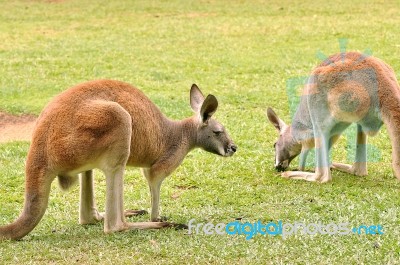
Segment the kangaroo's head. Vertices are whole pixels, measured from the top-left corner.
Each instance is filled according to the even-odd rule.
[[[222,124],[211,117],[216,111],[218,106],[218,102],[215,96],[209,94],[205,99],[197,85],[193,84],[190,93],[190,103],[193,110],[198,118],[197,134],[196,141],[197,146],[209,152],[224,156],[231,156],[237,151],[237,147],[230,138]]]
[[[301,143],[299,143],[293,138],[291,130],[291,126],[282,121],[272,109],[268,108],[267,112],[267,116],[269,120],[279,132],[279,136],[277,140],[274,145],[275,151],[275,169],[278,171],[285,171],[288,167],[290,163],[296,156],[300,154],[301,150]]]

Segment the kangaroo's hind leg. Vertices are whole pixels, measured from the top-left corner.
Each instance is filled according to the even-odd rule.
[[[332,163],[332,168],[343,172],[359,176],[365,176],[368,174],[367,167],[367,136],[363,130],[361,125],[357,125],[356,155],[354,164],[352,165],[345,164],[339,163]]]
[[[86,161],[87,167],[91,167],[98,168],[103,171],[106,177],[106,201],[104,219],[104,231],[108,233],[133,229],[162,228],[170,225],[168,224],[156,222],[134,223],[125,222],[123,195],[123,180],[126,164],[130,155],[132,128],[132,118],[128,112],[118,104],[114,102],[98,100],[93,101],[88,102],[78,115],[82,124],[78,124],[79,129],[76,132],[81,140],[80,144],[86,145],[80,154],[78,154],[82,161]],[[84,200],[81,205],[86,213],[89,213],[89,221],[98,221],[95,219],[101,219],[101,213],[99,216],[95,206],[93,196],[93,179],[91,173],[85,173],[83,177],[82,188],[82,197]]]

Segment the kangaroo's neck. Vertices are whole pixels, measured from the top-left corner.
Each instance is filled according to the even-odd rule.
[[[195,121],[193,117],[187,118],[182,120],[176,121],[166,118],[164,122],[165,126],[164,137],[163,136],[164,147],[169,151],[174,151],[172,150],[178,151],[185,155],[196,146],[197,138],[197,126]]]

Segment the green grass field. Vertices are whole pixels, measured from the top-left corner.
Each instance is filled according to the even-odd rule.
[[[101,78],[119,79],[133,84],[143,90],[169,118],[181,119],[190,115],[189,90],[192,83],[197,83],[204,93],[212,93],[220,100],[216,118],[224,124],[240,149],[233,157],[224,159],[200,150],[191,151],[180,167],[165,181],[161,191],[161,214],[178,223],[187,223],[194,218],[197,222],[228,223],[240,217],[243,222],[274,222],[335,223],[348,222],[351,226],[381,224],[384,229],[384,235],[293,235],[286,238],[259,235],[248,241],[244,235],[190,235],[184,230],[135,231],[104,235],[102,225],[82,226],[78,224],[78,187],[63,193],[54,181],[48,211],[37,227],[21,241],[0,241],[0,264],[7,264],[136,264],[398,264],[400,260],[400,183],[393,175],[391,165],[391,145],[385,128],[368,142],[380,151],[380,161],[369,164],[369,176],[361,178],[333,171],[332,183],[320,184],[282,179],[273,169],[274,151],[272,146],[277,136],[275,129],[266,120],[265,109],[272,106],[286,121],[290,121],[286,83],[288,79],[306,76],[320,61],[317,54],[329,55],[340,51],[339,40],[347,40],[346,50],[369,51],[392,66],[400,79],[400,7],[397,1],[363,1],[336,3],[321,1],[236,1],[203,0],[199,1],[89,1],[8,1],[0,0],[0,110],[15,114],[28,113],[39,114],[43,107],[58,93],[79,82]],[[14,221],[22,208],[24,189],[24,164],[29,146],[28,142],[0,143],[0,225]],[[125,209],[150,209],[150,197],[146,182],[137,169],[129,168],[125,178]],[[96,197],[99,208],[104,210],[105,190],[105,177],[96,171]],[[346,162],[346,139],[342,138],[334,149],[333,160]],[[130,221],[145,221],[150,217],[146,214]]]

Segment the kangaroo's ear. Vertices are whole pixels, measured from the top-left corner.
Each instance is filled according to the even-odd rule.
[[[274,126],[278,131],[280,131],[286,126],[287,126],[277,115],[272,109],[273,108],[268,107],[267,112],[267,116],[269,120]]]
[[[190,103],[191,107],[194,112],[199,112],[202,105],[204,101],[204,96],[196,84],[194,84],[191,86],[190,95]]]
[[[209,123],[208,122],[208,121],[216,111],[218,106],[218,102],[215,96],[211,95],[208,95],[206,99],[204,101],[201,107],[200,112],[201,121],[205,124]]]

